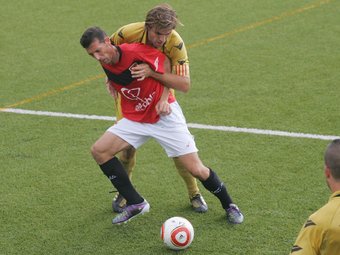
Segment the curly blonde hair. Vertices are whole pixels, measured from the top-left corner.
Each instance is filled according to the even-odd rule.
[[[147,13],[145,21],[145,25],[147,28],[151,28],[155,27],[158,29],[175,29],[177,25],[183,25],[179,20],[177,16],[176,11],[168,4],[164,3],[158,5],[153,8]]]

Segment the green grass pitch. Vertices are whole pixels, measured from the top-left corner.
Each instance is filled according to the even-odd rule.
[[[159,237],[161,224],[169,217],[182,216],[191,221],[195,230],[195,238],[191,246],[178,254],[208,254],[275,255],[288,254],[300,228],[309,215],[327,201],[330,194],[323,177],[323,153],[328,140],[262,135],[212,130],[192,129],[203,161],[217,172],[225,182],[230,193],[245,215],[244,225],[229,226],[218,201],[199,184],[201,190],[209,206],[208,214],[197,214],[192,212],[183,182],[159,145],[152,140],[139,149],[133,183],[151,205],[151,212],[122,226],[111,226],[111,219],[115,216],[111,211],[112,187],[90,156],[90,145],[113,123],[109,121],[62,118],[0,112],[0,167],[1,171],[0,200],[0,254],[175,254],[163,245]],[[188,94],[176,93],[189,123],[222,126],[231,126],[323,135],[339,135],[340,122],[339,99],[340,91],[339,24],[338,13],[340,2],[335,0],[237,1],[182,1],[168,1],[176,10],[184,26],[177,28],[188,48],[192,86]],[[87,26],[97,25],[111,33],[124,24],[143,20],[147,11],[160,2],[151,0],[105,1],[28,0],[2,2],[0,19],[2,28],[0,44],[1,67],[0,72],[0,109],[17,108],[29,110],[114,116],[113,102],[105,90],[101,67],[80,47],[79,38]]]

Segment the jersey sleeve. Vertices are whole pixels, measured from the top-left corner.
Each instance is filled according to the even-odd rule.
[[[135,22],[137,23],[132,23],[121,27],[115,32],[110,36],[111,43],[114,45],[120,45],[124,43],[138,43],[142,42],[144,37],[145,37],[145,32],[144,28],[145,24],[144,22]]]
[[[290,254],[293,255],[315,255],[319,254],[320,249],[322,240],[323,232],[322,228],[318,225],[315,224],[312,220],[308,220],[301,229],[293,247]]]
[[[171,61],[172,69],[172,73],[181,76],[190,77],[189,66],[189,62],[187,52],[187,50],[184,42],[180,36],[176,31],[174,31],[169,41],[169,51],[167,55]]]
[[[125,43],[124,38],[119,36],[119,31],[121,30],[117,30],[116,32],[112,34],[110,38],[111,42],[111,44],[116,45],[120,45],[124,43]]]
[[[111,44],[116,45],[120,45],[127,42],[126,41],[126,40],[124,36],[123,31],[125,29],[124,25],[123,27],[120,27],[117,31],[113,33],[110,37]]]
[[[153,71],[163,74],[165,71],[164,62],[165,64],[166,55],[161,52],[158,50],[150,46],[142,44],[135,44],[136,50],[135,48],[135,52],[138,52],[139,57],[142,62],[146,63],[150,66]]]

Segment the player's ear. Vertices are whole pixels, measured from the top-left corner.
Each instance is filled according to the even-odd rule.
[[[110,38],[107,36],[104,38],[104,42],[107,44],[111,44]]]
[[[149,23],[149,25],[145,24],[145,31],[148,31],[152,29],[152,27]]]
[[[324,172],[325,176],[327,179],[331,177],[331,171],[329,167],[325,164],[324,168]]]

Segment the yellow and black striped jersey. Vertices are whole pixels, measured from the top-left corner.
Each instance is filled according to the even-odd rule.
[[[190,77],[189,70],[189,62],[186,48],[184,43],[182,39],[178,33],[173,29],[164,45],[158,49],[161,51],[170,59],[172,67],[172,73],[182,76]],[[119,45],[125,43],[142,43],[146,44],[147,36],[147,32],[145,29],[145,22],[139,22],[126,25],[120,28],[114,33],[110,36],[111,43],[115,45]]]
[[[291,255],[331,255],[340,254],[340,190],[331,195],[329,202],[313,214],[311,215],[302,228],[291,251]]]

